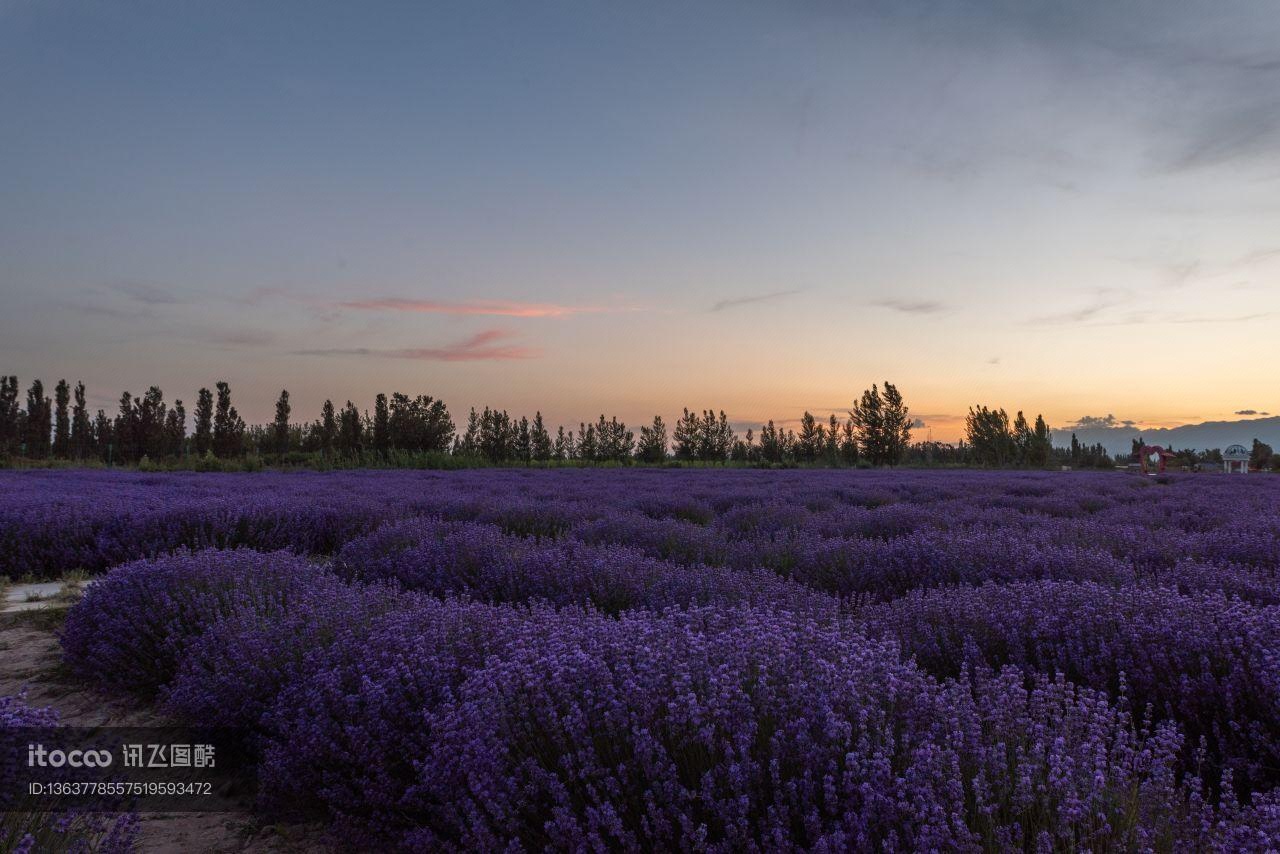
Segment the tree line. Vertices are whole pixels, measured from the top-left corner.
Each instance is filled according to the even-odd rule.
[[[1168,465],[1190,469],[1205,468],[1217,469],[1222,467],[1224,460],[1221,448],[1199,450],[1192,448],[1177,449],[1171,447],[1167,449],[1173,456]],[[1249,466],[1256,470],[1265,470],[1280,471],[1280,456],[1275,453],[1271,445],[1254,438],[1250,451]],[[1141,449],[1146,443],[1140,435],[1132,440],[1131,458],[1136,461]]]
[[[723,411],[685,409],[670,430],[661,415],[634,431],[615,416],[552,430],[537,411],[532,419],[492,408],[472,409],[459,429],[444,402],[429,395],[377,394],[371,413],[348,400],[340,408],[327,399],[315,420],[296,421],[287,389],[279,394],[271,424],[247,425],[232,403],[231,389],[225,381],[198,390],[188,433],[188,412],[181,399],[167,405],[162,390],[154,385],[139,397],[124,391],[114,414],[89,412],[84,384],[60,380],[49,397],[41,380],[32,381],[23,401],[16,376],[0,376],[0,459],[93,461],[119,465],[179,460],[211,461],[248,459],[302,466],[324,461],[406,464],[448,460],[490,463],[732,463],[750,465],[882,466],[899,465],[1108,468],[1134,460],[1143,440],[1136,438],[1131,456],[1111,456],[1101,444],[1082,445],[1073,433],[1068,447],[1055,447],[1043,415],[1030,420],[1019,410],[1011,420],[1005,409],[974,405],[966,417],[964,438],[956,444],[911,440],[914,423],[900,391],[889,381],[865,390],[841,420],[834,412],[822,420],[806,410],[794,429],[771,421],[739,435]],[[1221,465],[1220,451],[1176,451],[1175,466]],[[1280,469],[1270,446],[1254,440],[1253,467]]]
[[[28,389],[23,407],[16,376],[0,377],[0,457],[132,464],[187,457],[220,460],[257,456],[266,460],[303,463],[308,456],[387,459],[400,455],[444,455],[493,463],[574,461],[596,463],[730,462],[768,464],[897,465],[909,456],[912,420],[901,394],[891,382],[865,390],[842,421],[833,413],[825,422],[805,411],[797,430],[776,426],[772,420],[739,436],[723,411],[686,409],[670,431],[661,415],[635,432],[615,416],[551,431],[538,411],[531,419],[492,408],[472,409],[459,430],[444,402],[427,395],[377,394],[372,413],[348,401],[340,408],[327,399],[314,421],[295,421],[288,390],[280,392],[271,424],[247,425],[232,403],[231,390],[226,381],[198,390],[189,434],[186,407],[181,399],[167,405],[162,390],[154,385],[138,398],[124,391],[114,416],[101,409],[90,415],[82,382],[72,386],[60,379],[51,399],[38,379]]]

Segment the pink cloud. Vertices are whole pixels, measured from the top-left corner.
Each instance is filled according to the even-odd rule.
[[[379,349],[361,348],[307,350],[295,351],[294,355],[347,356],[374,356],[429,361],[498,361],[536,358],[541,353],[538,349],[506,342],[516,334],[510,330],[492,329],[479,332],[464,340],[440,347],[426,348]]]
[[[340,302],[339,307],[351,309],[458,315],[477,315],[523,317],[527,318],[542,317],[561,317],[579,314],[604,312],[610,310],[602,307],[582,306],[570,306],[547,303],[534,303],[499,300],[477,300],[461,302],[397,298],[378,298]]]

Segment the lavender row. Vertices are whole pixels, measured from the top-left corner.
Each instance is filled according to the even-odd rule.
[[[1176,722],[1187,737],[1186,766],[1193,767],[1202,758],[1216,770],[1228,770],[1243,791],[1280,785],[1280,606],[1258,606],[1220,594],[1182,595],[1164,588],[1116,588],[1098,584],[1043,581],[917,592],[863,613],[870,633],[895,639],[919,666],[938,677],[955,677],[976,668],[994,671],[1011,664],[1030,674],[1058,675],[1122,699],[1137,715]]]
[[[1183,567],[1223,567],[1242,595],[1269,597],[1280,558],[1280,479],[1188,476],[1164,485],[1117,474],[942,472],[565,471],[484,470],[464,472],[376,472],[224,474],[150,474],[104,471],[0,472],[0,574],[52,576],[71,569],[102,570],[120,562],[186,548],[250,546],[324,556],[387,522],[418,515],[491,524],[514,536],[620,545],[675,562],[744,568],[765,565],[832,592],[868,592],[887,597],[924,584],[980,581],[985,561],[1002,578],[1085,578],[1118,582],[1155,577],[1174,584]]]
[[[1145,726],[1101,691],[1053,678],[1032,680],[1015,666],[942,682],[904,657],[895,639],[869,637],[846,621],[757,604],[605,613],[574,606],[491,604],[348,583],[296,556],[239,551],[182,555],[120,567],[89,591],[68,618],[63,644],[71,668],[109,688],[155,694],[176,715],[248,729],[257,757],[261,808],[280,817],[328,819],[350,841],[409,850],[521,848],[648,849],[1169,849],[1264,850],[1280,838],[1280,798],[1258,790],[1242,806],[1229,786],[1218,803],[1218,781],[1185,773],[1186,737],[1175,715]]]
[[[387,524],[376,532],[347,544],[333,561],[338,574],[349,580],[395,583],[405,588],[440,595],[463,595],[489,602],[522,602],[539,600],[558,605],[585,605],[610,614],[637,608],[658,609],[705,604],[765,604],[817,615],[837,613],[840,604],[834,598],[760,568],[733,569],[720,566],[684,566],[648,556],[642,551],[614,544],[592,545],[574,540],[548,541],[506,534],[495,525],[472,522],[449,522],[431,518],[417,518]]]
[[[967,668],[1016,665],[1029,674],[1065,677],[1127,701],[1137,713],[1175,721],[1189,737],[1185,767],[1195,767],[1200,749],[1215,770],[1230,770],[1244,791],[1280,781],[1280,607],[1255,605],[1220,592],[1230,575],[1215,567],[1199,579],[1184,565],[1183,585],[1216,590],[1186,595],[1149,577],[1140,586],[1133,570],[1116,561],[1067,549],[1038,549],[1011,531],[997,529],[977,538],[905,537],[852,549],[841,541],[799,538],[758,546],[761,561],[817,587],[857,582],[860,587],[840,593],[926,588],[962,581],[985,584],[919,591],[861,614],[874,633],[899,640],[928,672],[954,678]],[[765,570],[734,570],[694,563],[678,566],[626,548],[537,541],[502,534],[494,525],[414,519],[387,526],[344,547],[334,564],[344,577],[397,584],[438,595],[465,594],[491,602],[541,600],[560,605],[585,603],[606,612],[697,605],[768,605],[831,620],[840,612],[832,599]]]

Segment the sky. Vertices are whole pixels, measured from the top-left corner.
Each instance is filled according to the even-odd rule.
[[[314,418],[325,398],[369,408],[377,391],[433,394],[456,414],[485,404],[566,424],[614,414],[634,425],[690,407],[724,409],[739,427],[843,410],[872,382],[894,381],[920,421],[917,436],[954,440],[972,403],[1043,413],[1055,429],[1106,417],[1156,427],[1280,411],[1280,8],[1273,2],[903,2],[489,3],[391,3],[0,0],[0,373],[86,382],[91,404],[112,410],[120,392],[155,385],[191,406],[197,389],[225,379],[249,421],[269,421],[279,389],[289,388],[297,420]]]

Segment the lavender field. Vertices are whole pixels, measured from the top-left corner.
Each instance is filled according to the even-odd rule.
[[[181,719],[240,729],[256,761],[255,811],[266,821],[321,822],[339,846],[378,850],[1028,850],[1276,851],[1280,831],[1280,477],[1192,475],[1156,480],[1119,474],[890,471],[509,470],[161,475],[102,471],[0,472],[0,574],[52,578],[72,569],[104,574],[69,612],[60,636],[66,664],[86,685]]]

